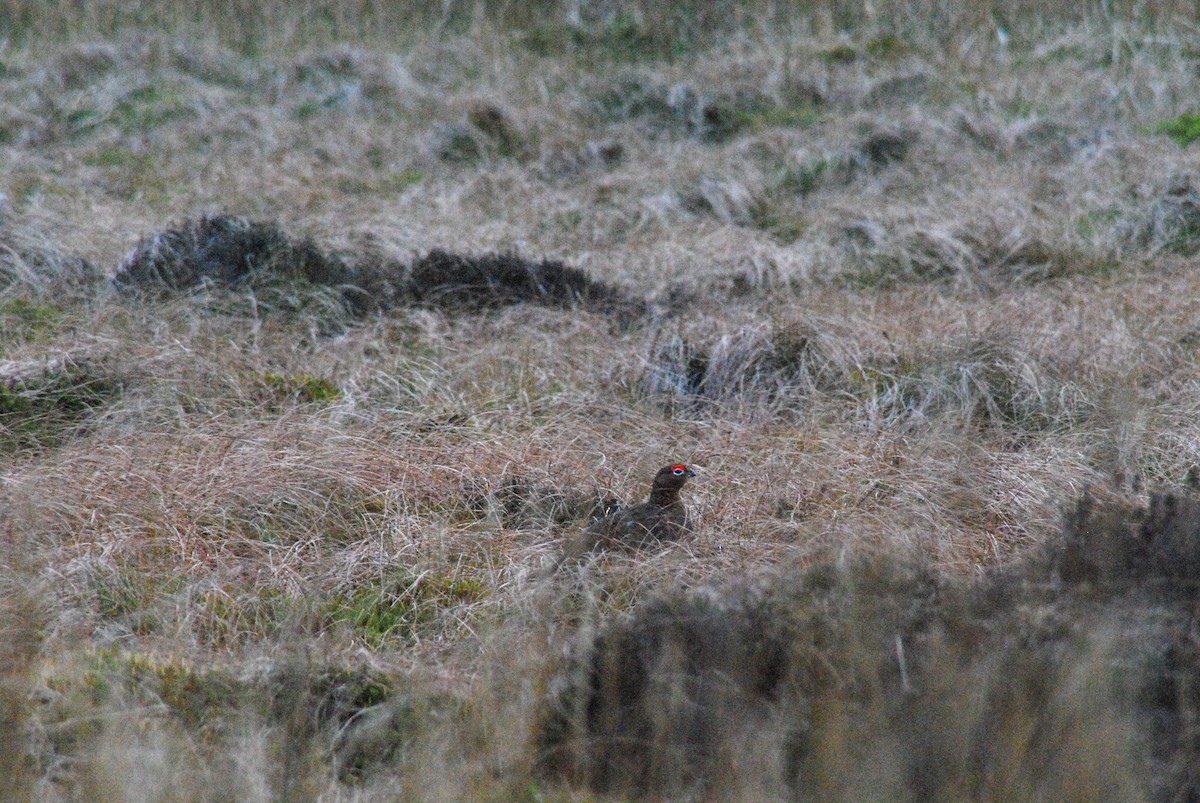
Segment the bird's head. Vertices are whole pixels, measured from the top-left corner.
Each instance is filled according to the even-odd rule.
[[[681,463],[665,466],[658,471],[653,482],[653,488],[674,489],[681,489],[690,478],[696,476],[696,472],[691,468]]]

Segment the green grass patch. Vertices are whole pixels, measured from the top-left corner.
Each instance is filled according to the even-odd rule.
[[[54,304],[44,304],[20,298],[13,298],[0,303],[0,343],[18,344],[35,341],[61,329],[65,313],[62,307]]]
[[[143,610],[148,585],[142,577],[132,578],[126,575],[117,575],[97,579],[95,586],[98,610],[101,616],[107,619],[119,619]]]
[[[248,643],[277,636],[282,625],[298,609],[303,607],[304,601],[277,588],[228,585],[210,588],[194,597],[193,606],[196,616],[190,624],[199,642],[221,649],[244,646]]]
[[[807,222],[801,214],[792,214],[778,210],[770,200],[759,198],[748,209],[752,227],[768,233],[778,242],[785,245],[793,243],[802,238],[808,228]]]
[[[188,188],[164,170],[168,163],[164,155],[145,147],[122,144],[107,144],[83,153],[82,160],[85,164],[100,168],[105,172],[101,184],[111,195],[126,200],[136,200],[156,205],[168,201]]]
[[[822,179],[832,166],[832,162],[827,158],[821,157],[807,161],[797,165],[788,166],[777,173],[772,182],[770,188],[772,194],[783,194],[801,196],[808,195],[819,187]]]
[[[830,64],[849,64],[865,57],[881,60],[898,58],[908,53],[911,49],[898,37],[889,33],[871,38],[860,46],[847,43],[841,43],[830,48],[820,51],[817,55],[820,60]]]
[[[324,97],[307,99],[298,104],[293,111],[294,116],[300,120],[305,120],[316,116],[326,111],[336,108],[345,103],[347,97],[345,92],[337,92]]]
[[[414,168],[406,168],[401,170],[392,171],[385,176],[383,183],[383,190],[397,194],[421,182],[424,178],[424,172]]]
[[[918,234],[881,246],[871,243],[862,243],[868,247],[850,257],[843,272],[837,275],[836,282],[850,288],[890,289],[905,285],[946,283],[960,278],[1029,285],[1070,277],[1104,277],[1119,272],[1123,266],[1120,261],[1104,249],[1066,244],[1058,247],[1039,241],[1030,242],[1010,253],[999,254],[982,249],[976,251],[944,252],[932,246],[929,240]],[[1100,223],[1087,220],[1086,216],[1075,223],[1083,232]]]
[[[788,166],[779,170],[767,180],[762,190],[748,207],[750,226],[768,233],[781,244],[788,244],[798,241],[808,229],[807,219],[789,201],[810,194],[820,186],[822,179],[832,164],[828,159],[820,158],[797,165]]]
[[[395,638],[406,639],[414,637],[421,626],[434,622],[442,609],[482,599],[486,593],[482,582],[475,578],[442,576],[426,573],[413,578],[402,576],[384,581],[376,579],[357,586],[354,590],[336,595],[324,608],[326,621],[333,623],[343,622],[351,626],[355,634],[374,650]]]
[[[755,110],[740,112],[736,114],[737,119],[741,120],[744,126],[756,130],[771,128],[807,128],[815,125],[823,119],[823,115],[816,107],[809,105],[794,106],[782,105],[774,105]]]
[[[583,213],[576,208],[555,213],[547,219],[539,221],[539,231],[546,233],[565,233],[569,234],[578,231],[583,222]]]
[[[140,635],[156,632],[162,623],[165,609],[155,608],[159,601],[168,600],[166,610],[171,607],[170,598],[184,588],[185,580],[175,570],[176,553],[162,543],[162,538],[145,532],[135,536],[141,540],[136,558],[114,565],[96,565],[89,573],[89,583],[92,589],[96,611],[106,621],[119,623]]]
[[[108,169],[140,171],[149,166],[151,161],[147,155],[123,145],[106,145],[84,154],[83,159],[85,164]]]
[[[864,47],[866,54],[873,58],[880,59],[898,58],[909,52],[909,47],[896,35],[885,34],[873,38],[867,41]]]
[[[97,128],[103,121],[103,117],[97,109],[78,109],[67,113],[64,119],[68,133],[72,135],[78,135],[87,133]]]
[[[1090,55],[1089,50],[1082,44],[1063,44],[1054,47],[1046,52],[1040,57],[1040,61],[1047,63],[1058,63],[1071,61],[1088,62]]]
[[[164,658],[106,648],[90,656],[82,666],[66,667],[46,678],[47,686],[62,696],[47,714],[51,721],[64,717],[54,728],[56,746],[61,752],[70,754],[82,749],[102,732],[101,723],[94,715],[97,707],[122,706],[132,703],[163,710],[193,734],[206,740],[229,732],[249,709],[264,714],[269,708],[266,694],[255,695],[248,684],[219,668],[196,668],[181,658],[169,657]]]
[[[852,63],[859,58],[859,49],[850,44],[841,43],[818,53],[818,58],[823,61],[830,64],[847,64]]]
[[[346,195],[375,196],[396,196],[423,180],[424,175],[421,171],[411,168],[387,172],[377,171],[348,175],[340,175],[332,179],[332,185],[337,191]]]
[[[282,374],[271,372],[263,372],[260,377],[262,383],[279,400],[293,400],[303,403],[323,403],[333,401],[341,397],[342,393],[339,387],[331,380],[306,373]]]
[[[63,120],[67,133],[72,136],[86,135],[108,124],[114,125],[123,131],[132,134],[144,132],[187,117],[193,113],[180,92],[171,88],[166,88],[153,84],[145,84],[123,94],[108,113],[95,108],[83,108],[72,110],[64,115]]]
[[[215,731],[232,724],[231,717],[241,710],[249,695],[247,686],[225,671],[213,668],[197,669],[180,659],[156,660],[147,656],[133,654],[126,657],[125,673],[129,684],[141,694],[164,704],[183,725],[193,732]]]
[[[191,112],[179,91],[154,84],[147,84],[136,88],[127,93],[118,101],[112,116],[113,121],[127,131],[145,131],[187,117]]]
[[[57,705],[73,713],[82,708],[137,705],[163,710],[188,732],[211,744],[221,737],[236,736],[247,715],[278,720],[290,719],[295,705],[302,705],[310,716],[308,726],[314,729],[330,724],[340,728],[358,712],[385,702],[394,695],[393,681],[380,673],[364,668],[281,664],[264,677],[247,681],[218,666],[199,667],[182,658],[123,651],[107,647],[94,653],[81,665],[53,673],[47,678],[47,686],[64,697]],[[72,741],[78,746],[80,737],[96,735],[98,729],[77,727]],[[78,717],[80,727],[92,717]]]
[[[820,101],[815,97],[790,103],[779,103],[767,96],[754,92],[734,92],[721,95],[703,102],[697,109],[698,119],[693,122],[695,133],[704,141],[715,143],[724,142],[736,135],[746,131],[760,132],[771,128],[808,128],[823,119],[819,106]]]
[[[1120,222],[1121,212],[1116,206],[1110,206],[1091,210],[1077,217],[1074,222],[1074,228],[1077,235],[1085,241],[1089,241],[1102,235]]]
[[[355,711],[379,705],[387,701],[394,692],[392,681],[368,669],[338,668],[334,667],[316,673],[311,684],[313,696],[320,700],[326,700],[346,709]],[[332,710],[320,713],[333,714]]]
[[[1200,113],[1184,113],[1173,119],[1159,122],[1153,129],[1154,133],[1168,136],[1181,146],[1185,147],[1200,138]]]

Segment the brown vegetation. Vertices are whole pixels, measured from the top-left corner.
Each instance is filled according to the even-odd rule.
[[[1200,350],[1195,88],[1200,22],[1192,5],[1170,2],[877,2],[331,3],[321,12],[286,4],[56,3],[30,0],[0,8],[0,697],[0,770],[10,796],[44,800],[150,799],[565,800],[685,795],[748,799],[1063,798],[1177,799],[1195,795],[1192,615],[1200,502],[1175,486],[1197,462]],[[572,538],[644,491],[647,476],[683,454],[704,468],[686,494],[692,531],[659,550],[603,550],[550,573]]]

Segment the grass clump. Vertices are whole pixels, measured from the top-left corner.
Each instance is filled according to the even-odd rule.
[[[206,216],[144,239],[125,259],[113,280],[119,288],[154,293],[194,290],[207,287],[236,288],[248,285],[254,290],[244,314],[283,313],[284,317],[314,319],[321,334],[340,333],[349,319],[401,304],[441,308],[450,311],[473,312],[525,302],[560,308],[580,308],[630,321],[645,307],[616,286],[593,279],[584,272],[555,260],[535,262],[507,253],[473,257],[434,249],[408,266],[367,249],[356,255],[353,263],[325,252],[309,239],[292,240],[277,225],[228,216]],[[226,296],[225,307],[246,308],[244,296]]]
[[[867,419],[886,426],[917,427],[934,420],[1012,432],[1026,439],[1034,433],[1061,432],[1083,424],[1096,406],[1082,385],[1067,379],[1045,364],[1028,359],[1000,333],[969,343],[923,351],[891,350],[851,343],[828,329],[801,322],[765,328],[745,328],[707,337],[658,338],[652,345],[641,382],[643,392],[662,401],[668,410],[708,411],[715,414],[733,404],[755,404],[779,412],[798,409],[822,396],[852,401]]]
[[[770,185],[772,194],[778,193],[790,195],[804,196],[810,194],[820,186],[822,177],[835,165],[830,159],[825,157],[817,157],[796,165],[789,166],[779,170]]]
[[[671,86],[649,72],[629,70],[615,77],[596,82],[591,93],[593,111],[602,121],[619,122],[629,120],[643,120],[654,128],[686,128],[688,119],[696,100],[694,92],[684,85]]]
[[[519,529],[536,529],[590,521],[613,512],[620,506],[618,501],[610,495],[595,491],[587,492],[571,488],[563,489],[551,484],[539,483],[521,474],[517,473],[501,477],[498,482],[490,482],[484,478],[465,480],[462,495],[471,521],[483,521],[494,514],[504,526]]]
[[[785,245],[798,241],[806,235],[809,227],[806,218],[812,213],[799,204],[807,197],[820,189],[850,185],[857,176],[877,174],[891,165],[905,161],[920,138],[916,130],[894,127],[866,129],[858,143],[852,148],[784,164],[769,173],[760,188],[750,194],[750,200],[742,203],[736,214],[721,214],[721,202],[714,203],[708,193],[702,193],[709,207],[718,211],[718,216],[740,225],[744,225],[767,232],[778,242]]]
[[[817,54],[820,59],[828,64],[839,65],[851,64],[865,57],[882,61],[899,58],[911,50],[900,37],[890,34],[882,34],[868,39],[860,45],[844,42],[822,50]]]
[[[46,633],[44,614],[35,595],[20,587],[13,587],[0,602],[0,717],[0,776],[5,777],[6,793],[14,798],[35,798],[43,759],[30,735],[37,726],[37,702],[30,692],[36,683],[35,674],[38,669],[37,655]]]
[[[182,658],[156,656],[106,647],[88,656],[81,670],[53,673],[44,681],[55,696],[40,715],[51,728],[57,753],[79,760],[102,748],[105,730],[101,723],[76,716],[80,709],[107,710],[110,716],[150,709],[192,735],[203,752],[215,758],[228,739],[236,735],[238,726],[266,712],[266,696],[252,684],[217,666],[197,667]]]
[[[228,722],[230,715],[242,709],[250,692],[245,684],[226,671],[213,667],[198,669],[180,660],[159,661],[144,655],[132,654],[115,654],[103,669],[110,673],[119,670],[123,681],[129,684],[134,698],[160,702],[190,731],[201,734],[218,730]]]
[[[952,231],[910,224],[886,227],[869,220],[860,220],[843,227],[839,241],[847,259],[836,280],[848,287],[891,289],[907,284],[993,288],[1013,284],[1031,284],[1083,276],[1104,277],[1118,272],[1122,266],[1114,250],[1103,242],[1083,244],[1074,241],[1060,242],[991,221],[976,221]],[[1082,240],[1086,234],[1094,234],[1104,215],[1078,220],[1075,226]],[[1144,238],[1154,236],[1143,226]]]
[[[516,35],[521,44],[536,55],[547,58],[569,57],[590,62],[611,63],[643,63],[661,60],[676,60],[693,52],[698,46],[695,29],[687,24],[687,10],[681,8],[675,14],[668,12],[668,18],[652,22],[640,13],[621,12],[593,24],[573,25],[540,22],[519,28]]]
[[[0,194],[0,291],[35,302],[48,294],[55,294],[54,302],[76,301],[89,295],[102,280],[100,272],[94,264],[88,260],[65,252],[48,241],[45,235],[21,219],[9,220],[4,196]],[[34,188],[33,192],[36,196],[42,190]]]
[[[934,418],[957,420],[964,425],[1009,428],[1024,434],[1066,430],[1081,423],[1095,408],[1079,386],[1046,372],[1045,368],[1023,358],[1019,352],[1005,346],[1001,336],[930,354],[899,354],[892,360],[863,364],[851,374],[861,382],[860,391],[873,414],[890,421],[915,423]]]
[[[1150,189],[1137,213],[1120,227],[1125,240],[1136,247],[1154,253],[1165,252],[1187,257],[1200,253],[1200,194],[1190,173],[1178,173],[1167,177]]]
[[[697,98],[694,109],[688,113],[694,135],[703,142],[722,143],[744,132],[759,132],[774,128],[808,128],[822,119],[820,107],[824,99],[816,89],[808,88],[802,95],[787,103],[781,103],[760,91],[748,89],[720,92],[708,97]]]
[[[311,728],[318,729],[330,726],[342,727],[361,712],[387,702],[396,691],[396,681],[392,677],[366,666],[348,666],[309,664],[292,659],[283,662],[264,678],[264,685],[269,694],[271,711],[276,720],[284,720],[293,714],[294,707],[302,697],[306,700]]]
[[[825,97],[816,87],[803,82],[781,86],[773,94],[755,83],[748,82],[727,86],[682,82],[671,84],[643,71],[630,71],[599,84],[592,93],[593,103],[598,117],[607,121],[637,120],[653,131],[659,131],[675,136],[686,136],[710,145],[723,144],[744,133],[759,133],[776,128],[804,128],[815,125],[821,118]]]
[[[446,125],[437,131],[433,148],[439,159],[448,163],[468,166],[500,160],[526,160],[532,153],[532,145],[527,135],[522,132],[510,113],[496,104],[476,101],[467,108],[465,123]]]
[[[347,781],[392,759],[423,730],[426,707],[416,698],[396,697],[396,679],[371,668],[286,658],[267,672],[238,675],[219,665],[197,666],[186,660],[108,648],[92,654],[81,671],[53,673],[46,682],[54,697],[38,714],[64,767],[55,783],[77,788],[101,784],[113,791],[145,779],[106,778],[101,766],[108,756],[106,740],[114,737],[113,729],[128,726],[135,732],[148,732],[164,743],[186,742],[187,754],[209,769],[204,772],[188,771],[191,765],[177,757],[173,763],[197,799],[233,795],[245,797],[257,778],[245,776],[248,770],[265,776],[259,781],[282,791],[320,782],[324,763],[334,759]],[[291,769],[292,777],[274,777],[257,766],[239,765],[232,754],[248,732],[257,732],[282,765]],[[79,716],[80,711],[104,712],[104,717]],[[241,783],[220,780],[224,773],[232,773]]]
[[[777,323],[769,327],[745,327],[712,336],[656,338],[652,344],[641,386],[645,393],[663,400],[669,408],[720,410],[724,404],[756,402],[773,411],[802,403],[814,394],[847,394],[853,392],[855,372],[860,360],[837,333],[819,323],[804,321]]]
[[[135,632],[145,633],[152,632],[158,624],[153,609],[155,602],[178,591],[183,585],[175,578],[152,578],[129,567],[122,567],[121,569],[93,570],[91,582],[94,591],[97,613],[105,620],[116,622]]]
[[[147,84],[130,90],[119,99],[112,115],[112,121],[126,131],[143,132],[186,117],[191,113],[181,94],[168,88],[151,84]]]

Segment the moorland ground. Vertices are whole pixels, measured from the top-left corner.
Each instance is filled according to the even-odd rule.
[[[719,763],[723,797],[1103,795],[1171,799],[1197,787],[1177,724],[1193,707],[1194,658],[1172,658],[1151,734],[1125,740],[1149,709],[1091,711],[1129,670],[1128,644],[1188,624],[1187,596],[1137,597],[1096,628],[1076,597],[1026,632],[1019,599],[995,604],[1015,617],[998,626],[980,601],[1004,571],[1046,571],[1031,600],[1067,576],[1104,586],[1052,546],[1085,489],[1134,507],[1141,488],[1178,485],[1199,456],[1200,246],[1200,17],[1191,3],[740,3],[324,4],[45,3],[0,7],[0,605],[0,760],[10,795],[38,799],[577,799],[678,790]],[[760,741],[702,750],[656,775],[621,756],[583,770],[560,747],[608,735],[596,701],[570,714],[582,667],[620,639],[622,621],[655,630],[706,595],[785,623],[788,692],[770,691]],[[698,467],[686,494],[695,527],[681,542],[550,571],[566,541],[604,509],[643,497],[654,470],[676,460]],[[964,736],[1014,746],[1010,755],[965,759],[895,723],[953,719],[947,689],[976,682],[992,690],[971,716],[1010,723]],[[985,630],[1056,647],[1015,666],[990,657]],[[1066,537],[1116,530],[1077,511]],[[962,779],[929,773],[933,755],[968,766]],[[1076,733],[1070,751],[1029,734]],[[1049,743],[1071,770],[1037,764]],[[877,628],[886,647],[886,672],[871,657]],[[895,685],[909,702],[883,711]],[[655,740],[689,739],[670,725]]]

